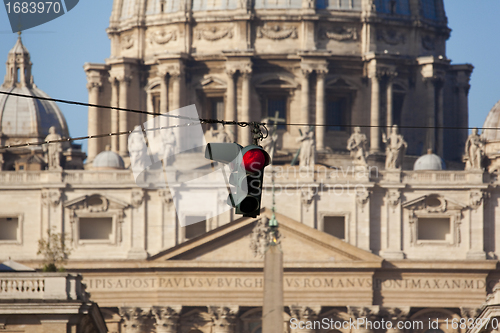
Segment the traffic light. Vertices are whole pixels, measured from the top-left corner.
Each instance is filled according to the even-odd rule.
[[[257,217],[260,213],[260,207],[263,183],[264,169],[270,162],[270,158],[267,152],[261,147],[257,145],[250,145],[243,147],[235,143],[209,143],[204,156],[208,159],[228,164],[231,172],[228,182],[236,188],[230,193],[227,200],[228,204],[235,208],[235,213],[250,217]]]

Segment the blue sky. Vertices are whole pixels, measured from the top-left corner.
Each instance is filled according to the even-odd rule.
[[[112,5],[112,0],[81,0],[73,10],[50,22],[23,32],[23,42],[31,54],[34,80],[38,87],[54,98],[88,102],[88,96],[83,66],[85,62],[94,62],[103,63],[110,53],[110,43],[105,30],[108,26]],[[500,37],[497,19],[500,8],[500,0],[445,0],[445,7],[452,33],[447,45],[447,55],[454,64],[469,63],[474,65],[469,96],[469,126],[474,127],[481,127],[488,112],[500,98],[499,80],[500,74],[500,63],[497,59],[500,52]],[[87,134],[87,107],[58,104],[67,120],[71,136],[83,136]],[[0,9],[0,78],[2,82],[5,75],[5,63],[8,51],[12,48],[17,38],[17,34],[12,33],[5,9],[2,5]]]

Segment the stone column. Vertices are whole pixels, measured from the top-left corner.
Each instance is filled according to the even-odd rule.
[[[181,92],[180,85],[181,75],[180,71],[171,71],[170,74],[170,78],[172,82],[172,97],[171,110],[176,110],[180,108],[180,103],[181,95],[180,97]]]
[[[386,119],[386,123],[387,129],[386,127],[386,132],[389,136],[391,128],[393,124],[393,81],[392,76],[388,76],[387,80],[386,95],[386,113],[387,111]]]
[[[111,107],[118,107],[118,93],[117,82],[116,77],[110,75],[111,91]],[[118,126],[118,110],[112,108],[111,113],[111,121],[110,132],[114,133],[118,132],[119,127]],[[116,153],[118,153],[119,145],[118,136],[114,135],[111,138],[111,150]]]
[[[131,210],[130,214],[131,230],[131,247],[127,254],[127,258],[132,259],[145,259],[148,257],[147,248],[147,238],[146,215],[147,207],[146,209],[145,190],[141,189],[133,189],[131,195]]]
[[[155,109],[154,111],[153,97],[150,91],[147,91],[147,110],[149,113],[147,116],[147,120],[148,122],[153,120],[155,117],[156,116],[151,113],[154,113]]]
[[[235,86],[234,78],[235,70],[231,69],[226,69],[227,77],[227,92],[225,110],[225,120],[232,120],[237,121],[236,107],[236,103]],[[228,130],[231,136],[231,140],[234,141],[236,137],[237,126],[227,126]]]
[[[380,125],[380,113],[379,92],[380,94],[379,79],[376,74],[371,77],[371,101],[370,124],[371,125],[370,132],[370,152],[380,152],[380,140],[379,136],[380,130],[378,126]]]
[[[100,134],[99,117],[99,108],[90,106],[88,113],[88,135],[90,136]],[[89,81],[87,86],[89,93],[89,104],[99,105],[99,93],[101,89],[102,85],[100,81]],[[88,141],[88,162],[92,162],[94,158],[99,152],[99,139],[95,138],[95,139],[90,138]]]
[[[237,314],[239,310],[239,306],[233,306],[229,307],[223,306],[208,306],[208,312],[212,315],[214,323],[214,328],[213,333],[236,333],[236,324]]]
[[[128,333],[141,333],[143,329],[145,322],[149,315],[149,309],[144,309],[137,307],[119,307],[119,314],[123,321],[124,330],[121,332]]]
[[[246,68],[240,70],[242,81],[241,104],[241,120],[239,121],[246,122],[250,122],[250,87],[251,69]],[[251,143],[251,127],[246,127],[248,128],[239,131],[239,143],[244,147]]]
[[[349,228],[349,232],[348,237],[350,238],[345,240],[354,245],[367,251],[371,251],[370,246],[370,189],[365,187],[365,190],[363,191],[356,192],[355,199],[355,210],[354,223],[348,220],[346,224],[346,228]]]
[[[309,77],[312,70],[303,68],[302,71],[301,94],[301,106],[300,119],[300,123],[306,125],[309,123]]]
[[[153,307],[152,312],[154,316],[155,320],[155,325],[157,333],[177,333],[179,324],[179,316],[183,306],[178,305],[176,306],[157,306]]]
[[[486,255],[484,251],[484,199],[485,193],[478,190],[470,191],[469,198],[469,205],[471,209],[469,211],[469,249],[466,256],[467,259],[482,260],[486,260]],[[458,213],[455,219],[460,220],[461,216]],[[459,227],[456,228],[456,233],[459,233]]]
[[[324,94],[325,90],[325,80],[326,70],[316,70],[317,77],[316,90],[316,124],[321,126],[316,126],[316,149],[319,151],[323,151],[324,147],[325,125],[326,121],[325,112],[325,98]]]
[[[404,254],[402,250],[402,238],[401,203],[399,190],[397,189],[388,189],[385,197],[386,213],[387,214],[385,232],[385,242],[381,242],[384,247],[382,257],[389,259],[404,259]]]
[[[128,87],[132,77],[123,75],[119,79],[119,107],[124,109],[128,108]],[[128,135],[119,135],[119,154],[123,157],[128,156]],[[119,111],[119,131],[124,132],[128,131],[128,111]]]
[[[317,320],[317,318],[321,310],[321,306],[313,306],[311,307],[307,306],[293,305],[289,306],[291,317],[303,322],[313,321]],[[301,328],[293,329],[291,328],[290,333],[315,333],[318,331],[313,328],[309,328],[299,329]]]
[[[167,74],[164,72],[159,72],[160,80],[161,78],[160,87],[160,113],[162,114],[167,113],[168,109],[168,93],[167,78]]]
[[[444,141],[443,132],[444,119],[443,102],[443,93],[444,79],[440,78],[436,80],[435,79],[434,84],[436,93],[436,128],[436,151],[437,155],[443,157],[443,139]]]

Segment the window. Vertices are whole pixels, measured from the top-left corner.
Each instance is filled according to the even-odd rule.
[[[225,119],[225,108],[224,101],[223,97],[214,97],[208,99],[209,105],[209,112],[208,117],[212,119],[218,119],[220,120]],[[219,124],[213,124],[210,126],[213,126],[215,130],[219,126],[223,126]]]
[[[422,13],[425,18],[432,19],[436,19],[437,17],[437,10],[435,0],[422,0],[421,3],[422,9]]]
[[[266,101],[266,115],[270,118],[274,118],[277,111],[279,114],[279,118],[284,119],[286,124],[287,106],[287,100],[286,96],[269,96]],[[277,129],[286,130],[286,125],[282,123],[278,123]]]
[[[345,217],[343,216],[325,216],[323,220],[323,231],[331,235],[343,240],[346,238],[345,235]]]
[[[97,217],[93,218],[79,218],[79,240],[98,240],[111,241],[113,233],[113,221],[111,217]]]
[[[19,226],[19,218],[17,217],[0,217],[0,241],[16,241],[18,240],[20,224]]]
[[[185,240],[189,239],[194,238],[205,233],[206,231],[206,216],[186,216],[185,219],[186,224],[185,231]]]
[[[450,218],[432,218],[430,217],[422,218],[418,217],[418,240],[433,241],[451,241],[451,237]]]
[[[348,115],[349,102],[348,97],[338,97],[327,100],[327,108],[326,123],[328,124],[327,129],[329,131],[344,131],[348,128],[345,127],[348,123],[347,119]]]
[[[152,101],[153,111],[155,114],[159,114],[161,113],[160,108],[160,95],[156,93],[154,94],[152,94]]]
[[[376,0],[375,3],[377,12],[389,14],[411,15],[410,14],[410,10],[409,1],[407,0]]]

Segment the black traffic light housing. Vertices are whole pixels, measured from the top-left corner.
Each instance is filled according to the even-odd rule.
[[[260,209],[265,165],[269,165],[270,160],[270,156],[261,146],[255,145],[250,145],[243,147],[235,143],[209,143],[204,156],[208,159],[229,164],[231,169],[231,174],[229,178],[229,183],[235,187],[235,192],[230,193],[227,201],[229,205],[235,208],[235,213],[250,217],[257,217],[260,213]]]

